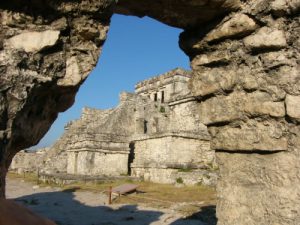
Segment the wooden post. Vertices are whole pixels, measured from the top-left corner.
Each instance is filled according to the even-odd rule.
[[[39,185],[39,167],[37,170],[37,185]]]
[[[109,189],[109,205],[113,204],[112,203],[112,186],[110,186]]]

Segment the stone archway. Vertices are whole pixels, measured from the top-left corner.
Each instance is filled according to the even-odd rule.
[[[299,1],[262,0],[258,1],[220,0],[206,1],[202,0],[188,1],[157,0],[153,1],[120,0],[117,5],[114,0],[85,0],[69,1],[65,0],[39,1],[33,0],[30,5],[18,0],[14,0],[7,3],[0,3],[1,20],[0,43],[0,166],[0,194],[4,196],[6,171],[13,156],[20,150],[36,143],[43,136],[59,113],[72,105],[74,97],[78,88],[96,64],[109,27],[109,19],[113,12],[139,16],[149,16],[169,25],[185,29],[180,38],[180,46],[190,58],[194,76],[189,86],[193,93],[199,100],[199,113],[203,123],[207,125],[213,138],[213,147],[216,151],[220,167],[221,175],[218,185],[218,199],[217,214],[220,225],[250,224],[299,224],[300,206],[300,148],[300,111],[299,20]]]

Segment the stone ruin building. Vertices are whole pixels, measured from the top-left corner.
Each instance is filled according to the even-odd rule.
[[[135,93],[120,93],[120,104],[116,108],[103,110],[84,108],[80,119],[70,122],[65,128],[65,133],[48,152],[42,151],[35,153],[26,152],[18,153],[13,162],[11,168],[17,170],[37,170],[37,161],[44,163],[39,166],[43,172],[53,174],[67,174],[91,176],[112,176],[129,175],[160,183],[175,183],[216,185],[216,169],[214,152],[210,149],[210,138],[206,126],[200,122],[196,112],[197,106],[196,99],[191,96],[188,87],[188,82],[190,78],[190,72],[178,68],[169,72],[138,83],[135,87]],[[62,156],[59,160],[56,156]],[[35,164],[29,161],[34,160]],[[35,157],[41,155],[45,157]],[[48,156],[51,152],[52,157]]]
[[[207,125],[211,140],[211,147],[215,152],[219,168],[219,176],[217,186],[217,210],[218,225],[299,225],[300,217],[300,109],[300,53],[300,0],[178,0],[174,1],[166,0],[86,0],[72,1],[66,0],[32,1],[30,5],[25,1],[12,0],[0,2],[0,190],[0,198],[5,198],[5,177],[13,157],[21,150],[37,144],[57,117],[58,113],[66,110],[73,104],[76,93],[96,64],[106,39],[110,24],[110,19],[113,14],[120,14],[141,17],[148,16],[160,22],[183,30],[179,37],[179,46],[190,59],[192,71],[189,88],[193,97],[197,98],[196,113],[203,124]],[[61,143],[56,143],[59,150],[64,144],[63,139]],[[51,164],[51,156],[44,160]]]

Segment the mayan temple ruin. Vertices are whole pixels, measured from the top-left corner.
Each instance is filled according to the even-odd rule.
[[[158,179],[162,172],[171,174],[174,168],[179,172],[181,166],[201,171],[201,167],[209,166],[214,152],[219,170],[217,185],[216,215],[218,225],[300,225],[300,18],[300,0],[102,0],[69,0],[27,1],[13,0],[0,2],[0,196],[0,201],[5,202],[7,173],[14,156],[21,151],[37,144],[47,132],[59,114],[71,107],[78,89],[96,66],[106,40],[111,18],[115,14],[139,17],[149,17],[169,26],[181,29],[178,44],[180,48],[189,58],[191,70],[188,88],[190,92],[189,97],[179,96],[173,98],[168,91],[159,88],[152,92],[150,81],[137,86],[138,94],[121,94],[120,105],[114,109],[102,111],[85,109],[80,119],[69,124],[65,133],[53,147],[57,150],[48,155],[42,151],[38,154],[42,159],[44,172],[62,171],[79,174],[94,173],[131,173],[153,180]],[[178,158],[172,153],[185,142],[192,142],[190,152],[195,151],[195,157],[185,154]],[[169,157],[157,147],[165,144],[164,151],[170,151]],[[95,167],[99,160],[108,167]],[[154,153],[145,157],[150,148]],[[156,163],[151,156],[162,161]],[[178,76],[182,81],[186,76]]]
[[[120,104],[114,109],[103,110],[84,108],[80,119],[70,122],[65,128],[65,134],[49,149],[40,150],[35,153],[28,151],[17,154],[12,163],[11,169],[19,171],[40,171],[47,174],[67,174],[93,176],[113,176],[128,175],[159,183],[175,183],[179,178],[184,184],[193,185],[198,184],[215,185],[217,175],[215,170],[216,166],[214,153],[210,147],[210,137],[206,126],[201,123],[195,111],[197,106],[197,100],[191,96],[188,86],[188,82],[191,76],[190,72],[182,69],[175,69],[166,73],[138,83],[135,87],[135,93],[120,93]]]

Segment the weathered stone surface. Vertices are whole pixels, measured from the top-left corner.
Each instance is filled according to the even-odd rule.
[[[67,59],[66,64],[66,73],[63,79],[58,80],[58,85],[61,86],[75,86],[79,84],[82,79],[82,75],[80,72],[79,66],[77,62],[77,58],[76,57],[72,57],[69,59]]]
[[[233,90],[234,87],[237,82],[237,78],[238,78],[236,71],[236,70],[229,68],[211,68],[213,69],[208,69],[197,71],[194,72],[194,76],[192,78],[190,82],[190,87],[194,95],[197,96],[201,97],[212,94],[212,93],[225,92]]]
[[[213,53],[199,55],[194,58],[191,63],[192,68],[195,69],[199,66],[204,66],[220,64],[225,64],[229,62],[229,57],[227,53],[225,52],[213,52]]]
[[[274,15],[279,16],[283,16],[286,14],[291,14],[299,12],[300,6],[300,2],[297,0],[273,0],[271,4],[271,8]]]
[[[79,4],[75,2],[55,1],[37,2],[28,8],[25,2],[16,3],[15,1],[0,3],[0,41],[1,45],[0,52],[0,99],[1,105],[0,110],[1,150],[0,164],[1,172],[5,173],[15,153],[37,143],[47,131],[57,116],[58,112],[64,111],[73,104],[75,95],[81,83],[96,64],[102,45],[105,39],[109,24],[109,20],[112,13],[112,6],[116,3],[110,0],[92,1],[83,0]],[[88,40],[79,38],[81,31],[74,26],[81,20],[86,21],[88,18],[93,21],[93,25],[85,23],[84,29],[95,26],[99,28],[99,36]],[[1,173],[0,187],[1,196],[3,196],[4,177]],[[75,78],[74,73],[80,74],[81,79]],[[74,62],[76,57],[78,66]],[[97,20],[93,20],[96,16]]]
[[[45,154],[48,149],[41,149],[40,151],[36,152],[30,152],[22,151],[17,154],[14,158],[11,164],[10,169],[15,171],[20,174],[27,172],[30,172],[35,173],[41,169],[43,165],[40,163],[47,159]]]
[[[299,74],[300,69],[299,65],[295,66],[283,66],[278,69],[273,75],[274,75],[274,83],[275,83],[285,91],[285,92],[290,94],[291,95],[296,95],[296,96],[300,94],[300,72]]]
[[[275,224],[296,225],[300,219],[299,215],[300,209],[299,203],[300,199],[299,194],[299,158],[299,153],[279,152],[281,153],[263,155],[259,154],[239,154],[217,153],[217,159],[218,163],[221,168],[220,177],[218,181],[217,190],[219,200],[217,210],[217,216],[222,225],[255,224]]]
[[[252,116],[259,116],[268,115],[272,117],[285,117],[285,109],[284,102],[273,102],[272,97],[268,94],[264,92],[254,92],[249,94],[242,92],[235,92],[227,96],[219,96],[211,98],[204,102],[199,105],[200,121],[207,125],[219,123],[230,122],[243,118],[246,113]]]
[[[289,184],[299,183],[299,178],[295,176],[289,176],[288,170],[293,170],[293,175],[298,169],[295,163],[299,160],[298,119],[289,116],[286,103],[290,96],[299,97],[299,76],[300,72],[299,61],[299,38],[294,35],[299,35],[299,16],[286,8],[282,14],[275,14],[273,1],[259,1],[247,1],[241,11],[228,16],[217,25],[209,24],[198,29],[185,31],[181,35],[180,46],[192,59],[193,76],[190,83],[191,92],[199,99],[199,115],[200,121],[207,125],[212,136],[212,148],[216,150],[221,173],[217,186],[219,199],[217,207],[218,224],[222,225],[259,224],[283,224],[296,225],[300,220],[298,215],[299,209],[299,190],[290,189]],[[246,37],[242,35],[229,37],[221,35],[211,40],[205,38],[222,27],[236,15],[244,13],[259,25],[264,27]],[[296,109],[295,105],[290,107]]]
[[[200,184],[208,186],[215,186],[218,177],[215,171],[204,170],[190,169],[185,169],[157,168],[138,168],[132,167],[132,174],[137,177],[142,177],[146,181],[158,183],[174,184],[177,185],[179,184],[184,185],[198,185]]]
[[[18,35],[14,36],[6,41],[5,44],[9,48],[22,49],[26,51],[27,52],[37,52],[42,50],[48,47],[50,47],[56,44],[59,38],[60,33],[59,31],[51,30],[46,30],[48,31],[38,32],[24,32]]]
[[[300,119],[300,96],[297,96],[287,95],[285,100],[287,115],[291,117],[296,119]]]
[[[193,78],[191,86],[199,102],[204,105],[223,98],[227,100],[244,92],[243,98],[239,98],[238,104],[246,100],[247,104],[239,106],[224,106],[225,112],[220,109],[213,112],[214,116],[205,120],[218,121],[218,117],[225,118],[217,122],[209,123],[209,129],[213,137],[213,142],[219,145],[220,169],[223,173],[219,181],[219,203],[217,207],[219,225],[263,224],[298,225],[299,221],[299,172],[299,121],[289,116],[282,117],[282,103],[287,95],[300,96],[299,73],[299,0],[288,1],[284,4],[279,1],[258,0],[254,1],[217,0],[209,1],[196,0],[190,1],[181,1],[158,0],[152,1],[120,0],[115,12],[130,15],[149,16],[170,25],[185,29],[180,38],[180,47],[188,54],[191,59],[221,51],[231,59],[224,64],[213,61],[193,66],[193,73],[198,78]],[[28,9],[27,2],[11,1],[0,3],[1,15],[0,49],[1,93],[0,97],[1,127],[0,187],[3,196],[6,171],[12,157],[17,151],[35,143],[41,138],[56,117],[58,111],[62,111],[71,105],[78,86],[58,86],[57,81],[66,75],[66,59],[76,56],[82,80],[95,64],[108,27],[112,1],[34,1]],[[51,24],[62,18],[67,18],[67,29],[63,22],[56,29],[60,31],[59,39],[56,45],[37,53],[29,53],[17,49],[12,51],[4,44],[6,40],[25,31],[40,32],[53,29]],[[227,36],[209,42],[203,38],[216,28],[220,28],[228,21],[240,14],[246,15],[258,24],[264,27],[242,41],[241,36],[248,35],[233,27],[228,33],[238,30],[241,35]],[[226,71],[232,74],[233,82],[226,82]],[[151,119],[151,130],[157,131],[156,121]],[[222,73],[215,80],[208,73]],[[229,143],[230,137],[234,138],[238,140],[238,144]],[[264,92],[270,97],[262,99],[260,92]],[[102,27],[99,36],[96,31],[98,26]],[[272,52],[280,52],[276,55],[265,55]],[[257,104],[263,100],[262,109]],[[213,84],[219,82],[224,84]]]
[[[251,121],[246,124],[241,124],[239,128],[231,127],[227,126],[222,128],[216,129],[215,139],[214,137],[212,144],[213,149],[229,151],[279,151],[283,151],[288,150],[288,138],[284,135],[285,127],[279,124],[272,122],[267,122],[263,123]]]
[[[287,44],[284,32],[282,30],[278,30],[266,27],[262,27],[257,33],[247,37],[244,39],[244,43],[246,47],[252,50],[265,49],[279,49],[283,48],[287,46]]]
[[[192,166],[190,167],[200,168],[206,165],[214,163],[214,152],[210,151],[210,145],[209,141],[197,140],[198,139],[190,140],[183,137],[170,136],[168,137],[162,137],[154,139],[150,139],[138,140],[135,143],[135,150],[136,148],[135,156],[134,167],[169,168],[182,168]]]
[[[119,0],[115,12],[118,13],[128,15],[134,15],[140,17],[149,16],[171,26],[183,28],[191,28],[199,26],[199,25],[212,20],[228,13],[229,12],[237,10],[242,6],[241,1],[237,0],[212,0],[208,2],[207,0],[193,0],[191,1],[181,0],[176,1],[164,0],[142,1],[130,0]]]
[[[258,26],[255,21],[246,15],[244,14],[235,14],[234,16],[220,26],[216,28],[212,31],[208,33],[204,39],[205,40],[209,42],[221,40],[222,39],[240,37],[245,36],[255,31]]]
[[[67,173],[76,174],[115,176],[126,174],[131,171],[131,175],[149,180],[153,182],[168,183],[175,183],[178,176],[178,169],[185,168],[198,169],[190,179],[187,172],[185,176],[186,184],[195,184],[201,182],[214,185],[216,176],[205,177],[207,173],[212,174],[216,172],[205,172],[214,165],[214,152],[210,150],[210,136],[205,125],[201,124],[196,113],[197,107],[195,100],[191,98],[187,89],[188,72],[181,69],[176,69],[169,72],[138,83],[136,87],[136,94],[122,93],[120,97],[120,104],[116,109],[104,110],[95,110],[85,109],[81,119],[72,123],[66,132],[66,138],[68,143],[65,147],[68,153]],[[157,180],[157,173],[160,169],[163,173],[159,176],[161,180]],[[197,160],[193,158],[197,155]],[[171,179],[170,174],[174,174]]]

